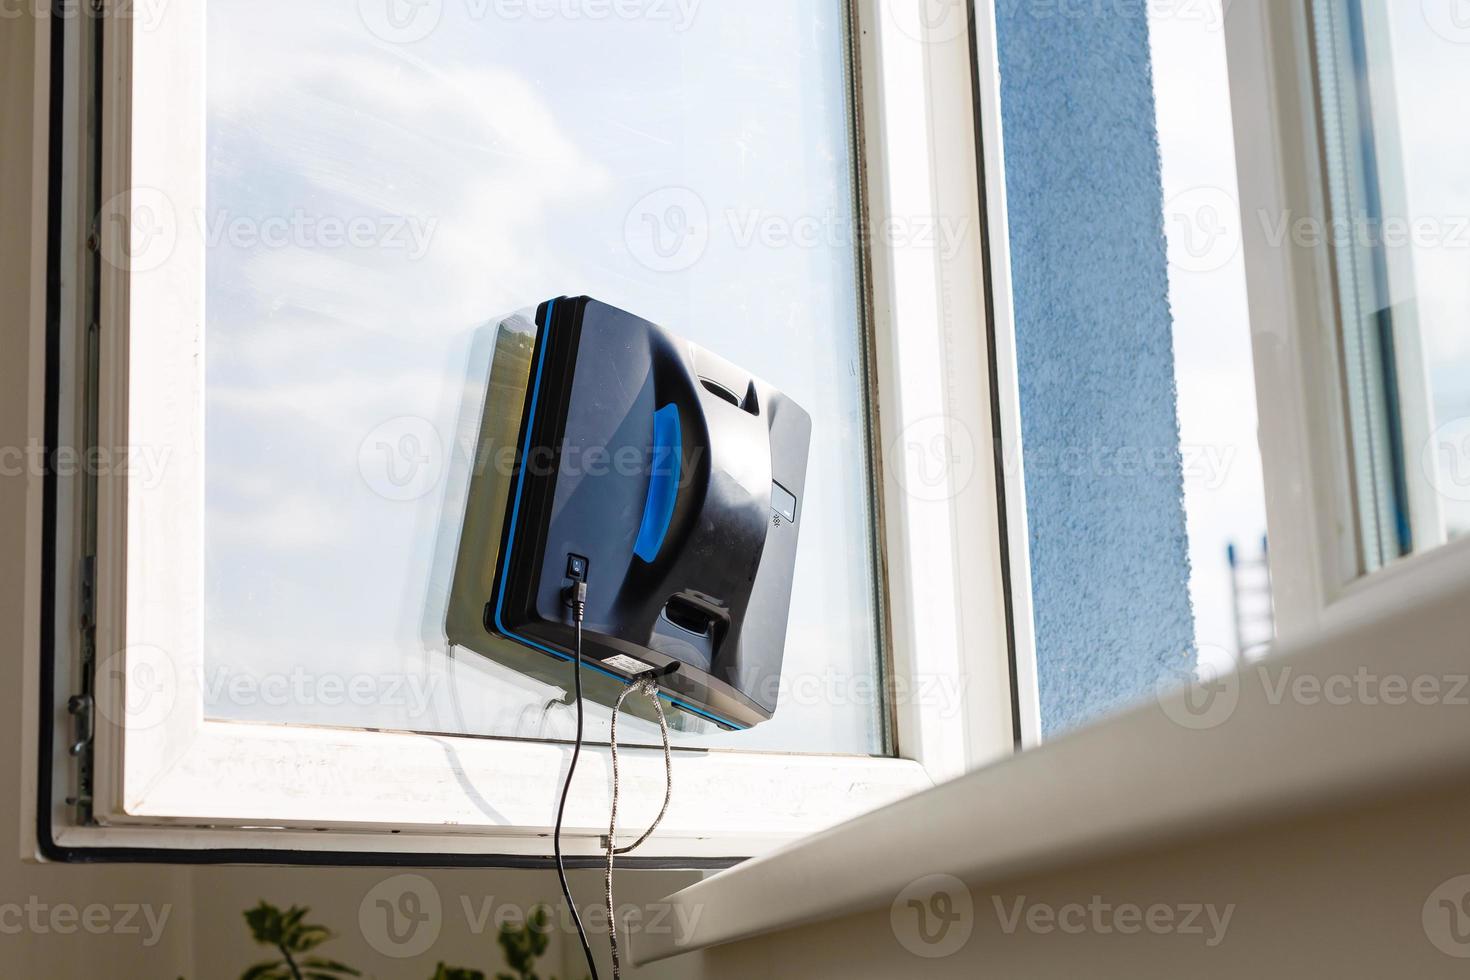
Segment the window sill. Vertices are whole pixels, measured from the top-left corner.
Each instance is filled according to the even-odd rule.
[[[1292,814],[1330,809],[1470,772],[1470,698],[1463,638],[1470,634],[1470,562],[1464,549],[1450,548],[1407,564],[1384,589],[1364,588],[1352,598],[1353,614],[1218,683],[1217,698],[1205,715],[1191,715],[1182,691],[984,770],[954,780],[698,883],[668,899],[676,906],[699,907],[698,928],[683,936],[642,934],[634,937],[634,961],[645,964],[699,949],[884,907],[914,879],[943,871],[976,886],[1069,864],[1213,835]]]
[[[552,820],[571,746],[557,742],[454,738],[407,733],[205,721],[192,730],[165,766],[145,771],[96,801],[102,828],[66,827],[73,846],[121,846],[181,849],[206,847],[280,851],[302,849],[349,856],[356,852],[417,850],[444,855],[502,855],[510,861],[549,857]],[[728,865],[769,851],[934,785],[920,764],[904,759],[676,750],[675,798],[658,832],[637,855],[662,867]],[[610,758],[605,746],[585,748],[569,800],[564,848],[574,858],[600,857],[607,823]],[[664,756],[657,749],[625,748],[619,755],[626,792],[621,819],[627,828],[651,823],[663,798]]]

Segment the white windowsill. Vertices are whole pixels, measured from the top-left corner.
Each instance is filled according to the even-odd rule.
[[[1275,817],[1325,808],[1470,773],[1470,687],[1461,681],[1470,671],[1464,640],[1470,633],[1470,542],[1461,542],[1411,561],[1376,588],[1359,589],[1349,601],[1354,608],[1321,635],[1295,643],[1226,681],[1219,705],[1238,693],[1235,709],[1215,727],[1193,730],[1170,719],[1184,709],[1184,691],[978,772],[947,783],[705,880],[669,898],[677,906],[701,906],[697,929],[687,936],[641,934],[633,937],[633,958],[641,965],[691,951],[887,906],[912,880],[941,871],[976,885],[1089,859],[1214,834]],[[1386,703],[1400,698],[1394,679],[1438,683],[1439,703]],[[1302,677],[1332,683],[1325,694],[1292,697]],[[1362,682],[1380,698],[1357,697]]]

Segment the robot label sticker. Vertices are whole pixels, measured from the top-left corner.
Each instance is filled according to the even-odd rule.
[[[602,665],[630,674],[639,674],[652,670],[653,666],[630,656],[619,654],[607,658],[602,661]]]

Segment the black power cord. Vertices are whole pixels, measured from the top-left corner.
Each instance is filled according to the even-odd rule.
[[[554,832],[554,850],[560,886],[578,934],[592,980],[600,980],[585,928],[570,890],[563,858],[561,843],[563,820],[570,788],[582,748],[584,735],[584,707],[582,693],[582,627],[586,609],[587,587],[585,581],[579,581],[568,591],[576,629],[574,672],[574,690],[576,702],[576,735],[573,753],[561,794]]]

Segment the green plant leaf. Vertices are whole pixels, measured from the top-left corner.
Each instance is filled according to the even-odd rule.
[[[486,980],[486,974],[481,971],[461,968],[452,968],[441,962],[438,966],[432,980]],[[507,978],[507,980],[513,980],[513,978]]]
[[[538,958],[546,953],[550,939],[549,918],[549,912],[546,906],[540,905],[533,909],[529,919],[527,931],[533,956]]]
[[[241,980],[290,980],[290,973],[283,961],[277,960],[257,964],[251,967],[241,976]]]
[[[331,931],[324,926],[308,924],[300,924],[289,930],[282,943],[293,952],[306,952],[333,938]]]
[[[285,912],[263,900],[259,904],[243,913],[252,935],[257,942],[275,947],[286,959],[254,966],[241,980],[296,980],[296,970],[301,970],[303,980],[339,980],[343,978],[362,976],[359,971],[334,960],[308,956],[293,970],[294,955],[307,952],[335,937],[326,926],[306,922],[309,907],[293,905]]]
[[[281,935],[281,911],[263,900],[259,904],[243,913],[254,939],[259,943],[269,945],[278,945]]]
[[[281,918],[279,943],[286,949],[292,952],[306,952],[334,937],[326,926],[307,923],[304,920],[310,908],[293,905]]]

